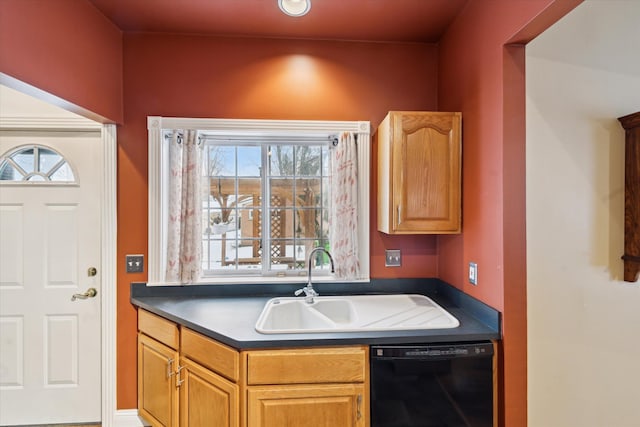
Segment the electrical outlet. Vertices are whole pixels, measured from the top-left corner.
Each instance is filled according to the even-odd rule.
[[[473,285],[477,285],[478,275],[478,268],[476,263],[474,262],[469,262],[469,269],[468,278],[469,282]]]
[[[401,252],[398,248],[397,250],[385,250],[385,267],[397,267],[401,266]]]
[[[144,271],[144,255],[138,254],[140,255],[126,255],[126,273],[139,273]]]

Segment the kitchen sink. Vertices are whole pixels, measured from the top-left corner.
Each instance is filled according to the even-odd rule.
[[[426,296],[418,295],[392,294],[394,295],[357,295],[335,296],[316,296],[313,302],[306,302],[304,298],[294,297],[286,297],[274,298],[268,301],[259,317],[255,327],[258,332],[266,334],[286,333],[380,331],[456,328],[460,322],[453,316]]]

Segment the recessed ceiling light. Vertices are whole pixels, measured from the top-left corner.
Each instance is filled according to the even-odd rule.
[[[278,6],[285,14],[296,17],[302,16],[308,13],[310,9],[311,5],[311,0],[278,0]]]

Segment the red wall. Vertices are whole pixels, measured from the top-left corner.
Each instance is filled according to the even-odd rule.
[[[369,120],[375,128],[389,109],[436,110],[437,49],[435,45],[276,40],[133,34],[124,36],[124,125],[118,129],[119,156],[118,213],[118,259],[123,260],[126,253],[147,253],[147,140],[146,119],[148,115],[227,118],[345,120]],[[437,277],[436,239],[431,236],[386,237],[376,231],[375,196],[372,194],[371,277]],[[136,408],[136,324],[135,311],[129,302],[129,282],[146,280],[144,275],[127,274],[120,270],[118,276],[118,408]],[[404,265],[399,268],[384,268],[384,248],[402,248]],[[377,178],[374,170],[372,182]]]
[[[122,110],[122,35],[119,29],[87,2],[74,0],[1,0],[0,5],[0,72],[6,75],[68,101],[61,106],[100,122],[121,122],[123,117]]]
[[[440,42],[439,63],[439,109],[463,111],[463,235],[439,236],[438,256],[440,278],[500,310],[503,316],[501,405],[502,426],[525,426],[527,422],[526,374],[527,336],[526,312],[525,143],[525,90],[524,45],[505,45],[515,42],[526,43],[576,6],[581,0],[555,1],[547,0],[516,1],[510,0],[471,0]],[[471,261],[478,263],[478,286],[471,286],[466,279],[467,264]]]

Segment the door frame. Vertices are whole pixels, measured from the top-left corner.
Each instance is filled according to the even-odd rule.
[[[101,286],[100,298],[101,302],[101,389],[101,422],[104,427],[114,426],[118,417],[116,389],[116,352],[117,268],[116,260],[117,252],[117,144],[116,124],[103,124],[82,118],[36,118],[16,117],[0,118],[0,130],[44,130],[101,131],[101,142],[103,174],[101,180],[102,205],[101,210],[101,256],[100,280]],[[128,424],[129,415],[125,415],[123,424]]]
[[[101,393],[102,411],[101,420],[102,426],[107,427],[115,425],[117,409],[116,368],[117,352],[116,320],[117,304],[117,166],[117,133],[115,124],[102,124],[102,131],[103,168],[102,191],[103,200],[101,226],[101,264],[102,268],[101,285],[102,290],[101,307],[101,327],[102,353],[101,362],[102,370]]]

